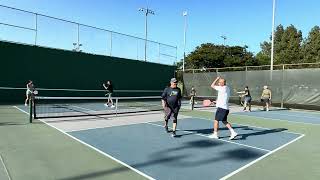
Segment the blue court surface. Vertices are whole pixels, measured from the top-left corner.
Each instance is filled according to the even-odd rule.
[[[162,128],[163,122],[155,122],[95,129],[69,132],[69,134],[86,143],[124,163],[139,171],[149,177],[156,179],[211,179],[209,180],[222,178],[244,166],[272,153],[278,148],[293,141],[302,135],[290,132],[284,128],[268,129],[238,125],[233,125],[239,136],[234,140],[229,142],[229,131],[222,125],[219,132],[220,140],[212,139],[207,137],[212,131],[212,121],[195,118],[186,118],[179,120],[178,125],[177,138],[173,138]],[[113,173],[125,171],[125,168],[119,168],[107,173]]]
[[[288,121],[296,123],[315,124],[316,124],[320,125],[320,113],[312,112],[301,112],[293,110],[282,110],[278,111],[261,111],[245,112],[241,112],[233,113],[239,115],[243,115],[262,118],[267,118],[271,120],[284,121]]]

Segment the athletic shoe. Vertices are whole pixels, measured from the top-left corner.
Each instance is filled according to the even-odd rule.
[[[111,108],[114,108],[116,106],[112,105],[111,104]]]
[[[28,104],[23,104],[26,106],[28,106]]]
[[[104,106],[109,107],[108,104],[104,104]]]
[[[217,134],[214,133],[210,135],[209,134],[208,138],[215,139],[219,139],[219,136],[218,138]]]
[[[175,131],[173,131],[171,136],[174,137],[176,137],[177,136]]]
[[[229,140],[233,140],[238,134],[235,132],[233,133],[231,133]]]

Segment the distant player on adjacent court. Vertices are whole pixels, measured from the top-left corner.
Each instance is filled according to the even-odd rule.
[[[33,98],[35,89],[33,82],[34,81],[29,80],[26,86],[27,89],[26,92],[25,106],[27,106],[29,101],[30,101],[31,98]]]
[[[196,95],[196,91],[194,87],[192,86],[190,93],[190,104],[195,103],[195,99],[194,99]]]
[[[263,110],[269,111],[269,110],[271,103],[272,94],[270,88],[269,90],[268,86],[265,85],[263,88],[262,94],[261,97],[261,102],[265,103],[265,106],[263,106]]]
[[[115,107],[113,103],[112,96],[113,90],[113,86],[110,80],[109,80],[105,83],[103,83],[103,87],[105,88],[106,92],[105,96],[107,96],[108,97],[107,102],[105,105],[105,106],[113,108]]]
[[[162,98],[162,106],[164,110],[165,116],[165,125],[164,125],[166,132],[170,132],[168,130],[168,120],[171,119],[173,120],[173,126],[172,137],[176,137],[176,133],[177,121],[178,114],[181,106],[181,97],[182,99],[181,89],[177,87],[177,82],[176,78],[172,78],[170,82],[170,86],[166,88],[165,88],[161,96]]]
[[[228,86],[226,86],[226,80],[222,78],[218,77],[213,81],[213,82],[211,85],[212,88],[218,91],[218,96],[216,102],[216,106],[217,108],[214,121],[214,127],[213,134],[208,137],[211,138],[217,139],[219,138],[218,135],[219,121],[222,121],[224,124],[229,130],[231,134],[229,139],[231,140],[235,138],[238,135],[234,130],[231,125],[227,120],[227,117],[229,113],[229,107],[228,103],[230,95],[230,90]],[[218,82],[218,85],[215,84]]]
[[[244,107],[243,111],[247,111],[251,111],[251,100],[252,100],[249,88],[247,87],[249,86],[245,86],[245,87],[244,91],[237,92],[241,94],[241,95],[239,96],[244,97],[244,101],[243,106]],[[248,107],[248,110],[247,109]]]

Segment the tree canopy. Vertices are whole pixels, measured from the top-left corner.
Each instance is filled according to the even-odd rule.
[[[241,66],[264,65],[269,65],[271,57],[271,35],[269,39],[270,40],[260,43],[261,51],[254,55],[252,52],[248,51],[248,46],[230,46],[218,45],[211,43],[205,43],[198,46],[190,53],[186,57],[185,64],[185,68],[190,68],[195,69],[205,67],[216,68]],[[281,25],[278,25],[275,30],[274,49],[274,64],[282,64],[305,63],[320,62],[320,26],[314,26],[309,33],[307,37],[303,39],[301,31],[297,29],[294,25],[290,25],[286,28]],[[177,64],[180,68],[182,65],[182,60]]]

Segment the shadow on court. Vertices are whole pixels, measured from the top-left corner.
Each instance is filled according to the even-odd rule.
[[[245,140],[247,137],[252,136],[264,135],[267,134],[276,133],[288,130],[289,129],[283,128],[275,128],[277,129],[272,129],[264,130],[256,132],[243,134],[239,134],[237,138],[234,139],[238,140]]]
[[[237,149],[215,152],[216,156],[212,157],[205,158],[201,160],[187,160],[191,156],[190,154],[178,155],[170,155],[170,152],[175,151],[185,150],[187,148],[210,148],[214,146],[218,146],[224,143],[217,141],[204,140],[200,140],[196,141],[185,143],[185,145],[178,148],[166,149],[162,151],[150,155],[151,160],[146,162],[134,164],[130,164],[130,166],[137,169],[154,165],[159,164],[166,166],[179,167],[194,167],[206,164],[211,164],[215,162],[224,161],[228,160],[231,161],[240,161],[254,159],[262,156],[264,154],[255,150],[241,148]],[[129,171],[131,170],[126,167],[122,166],[120,167],[107,170],[95,172],[87,174],[84,174],[76,176],[58,179],[61,180],[77,180],[88,179],[97,177],[102,176]],[[154,157],[158,157],[155,160]]]
[[[254,159],[259,157],[263,155],[263,153],[253,149],[243,148],[236,148],[238,149],[227,150],[223,150],[219,149],[218,151],[214,152],[215,156],[211,158],[193,161],[183,160],[178,161],[173,165],[177,166],[192,167],[201,165],[210,164],[214,162],[224,161],[228,160],[229,161],[240,161]],[[225,143],[221,141],[203,140],[196,140],[198,141],[193,141],[184,143],[182,146],[174,148],[165,149],[158,152],[152,154],[150,157],[161,157],[164,159],[169,158],[171,158],[166,156],[172,152],[184,151],[187,149],[200,149],[217,147],[223,145],[225,145]]]
[[[110,174],[119,173],[126,171],[131,171],[130,169],[124,166],[119,167],[103,171],[94,172],[92,173],[75,176],[66,178],[62,178],[58,180],[74,180],[89,179]],[[149,161],[141,163],[133,164],[129,165],[132,167],[137,169],[138,168],[149,166],[156,164],[169,164],[180,160],[185,158],[189,156],[190,155],[181,155],[179,156],[170,156],[153,159]]]
[[[251,128],[247,126],[236,126],[232,128],[235,129],[241,130],[242,131],[238,132],[238,136],[234,139],[237,140],[244,140],[248,138],[246,137],[252,136],[256,136],[268,134],[276,133],[288,130],[289,129],[283,128],[279,128],[263,130],[258,130]],[[195,134],[202,134],[207,135],[212,134],[213,130],[214,129],[210,128],[208,129],[204,129],[186,130],[182,130],[184,131],[193,132],[191,133],[187,133],[177,135],[181,137],[183,136]],[[219,131],[229,130],[227,128],[219,128]],[[230,136],[228,136],[220,136],[220,138],[226,138]],[[244,133],[242,132],[245,131],[252,131],[254,132]]]
[[[213,133],[213,128],[207,128],[205,129],[183,129],[182,131],[194,132],[196,134],[201,134],[208,135]],[[250,130],[255,130],[247,126],[234,126],[233,129],[249,130],[252,131]],[[224,127],[220,128],[219,127],[219,131],[229,130],[227,129],[229,128]],[[187,135],[189,134],[184,134]]]
[[[0,122],[0,126],[15,126],[26,125],[30,123],[23,123],[9,122]]]

